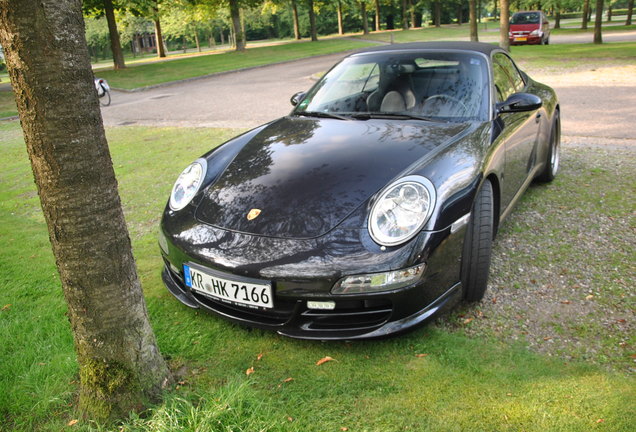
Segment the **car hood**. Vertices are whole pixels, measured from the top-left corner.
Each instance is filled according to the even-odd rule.
[[[347,120],[285,117],[268,125],[246,142],[235,158],[212,184],[205,190],[203,199],[196,210],[196,219],[223,229],[264,236],[284,238],[312,238],[321,236],[335,227],[357,208],[415,162],[439,146],[453,139],[469,126],[465,123],[438,123],[408,120]]]

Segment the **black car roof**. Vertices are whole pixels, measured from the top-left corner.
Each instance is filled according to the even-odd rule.
[[[391,51],[416,50],[458,50],[479,52],[489,57],[492,52],[496,50],[502,50],[498,45],[476,42],[464,42],[453,41],[449,42],[415,42],[399,44],[395,44],[372,47],[361,50],[354,54],[353,55],[364,53]]]

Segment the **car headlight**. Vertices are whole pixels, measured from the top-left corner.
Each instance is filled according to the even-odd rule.
[[[542,36],[542,31],[540,29],[537,29],[533,30],[530,34],[530,35],[535,36]]]
[[[402,288],[416,283],[422,276],[426,268],[426,264],[420,264],[415,266],[405,269],[382,273],[367,274],[347,276],[339,280],[332,289],[332,294],[353,294],[386,291]]]
[[[385,246],[393,246],[404,242],[415,236],[430,218],[436,202],[436,193],[433,184],[423,176],[406,176],[392,184],[381,192],[370,213],[368,225],[370,234],[374,241]]]
[[[170,197],[169,206],[174,211],[182,210],[193,198],[200,188],[207,171],[207,164],[206,160],[201,158],[191,164],[180,174],[173,187]]]

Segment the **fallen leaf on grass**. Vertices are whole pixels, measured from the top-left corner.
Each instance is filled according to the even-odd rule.
[[[594,296],[590,294],[591,295],[586,296],[585,298],[586,300],[590,300],[594,298]]]
[[[572,301],[567,300],[563,300],[559,303],[567,305],[572,303],[570,302]]]
[[[425,357],[429,355],[430,354],[423,353],[418,354],[414,355],[419,358]]]
[[[1,311],[6,311],[10,309],[12,305],[13,304],[7,304],[2,307]]]
[[[344,432],[348,431],[348,428],[346,427],[341,427],[340,430],[342,431],[346,431]]]
[[[264,354],[263,353],[259,353],[257,356],[257,361],[260,361],[263,357]]]
[[[552,337],[544,337],[543,339],[544,341],[548,341],[552,339]]]
[[[287,419],[289,422],[293,422],[294,419],[292,417],[288,416]]]
[[[285,379],[284,378],[283,382],[286,383],[290,382],[294,380],[292,377],[289,377]]]
[[[595,422],[598,423],[603,423],[604,421],[604,419],[600,418]]]
[[[78,420],[76,419],[74,419],[70,421],[66,424],[69,426],[73,426],[78,423]]]
[[[246,375],[248,376],[254,373],[255,371],[253,367],[251,367],[246,370]]]
[[[466,318],[463,322],[464,325],[466,325],[473,321],[474,318],[470,317],[471,318]]]
[[[319,366],[327,362],[334,361],[334,360],[332,357],[328,356],[326,356],[316,362],[316,365]]]

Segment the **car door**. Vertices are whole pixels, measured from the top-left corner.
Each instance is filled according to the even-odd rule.
[[[539,128],[539,120],[537,111],[516,113],[500,113],[498,120],[502,126],[502,131],[500,139],[504,140],[505,152],[505,158],[501,196],[501,210],[505,210],[526,181],[536,161],[535,151]],[[526,85],[521,75],[510,58],[502,52],[493,54],[493,77],[497,102],[504,102],[511,94],[523,91]]]

